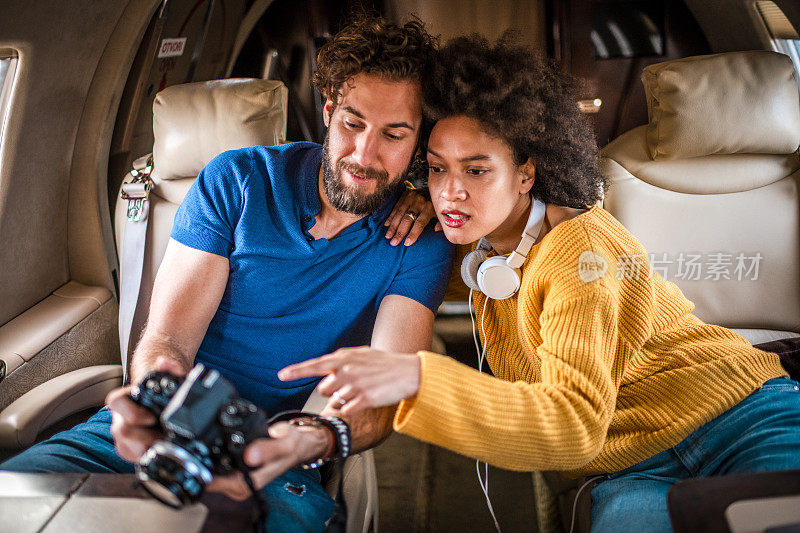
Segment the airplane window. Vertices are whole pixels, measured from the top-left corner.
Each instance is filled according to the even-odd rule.
[[[769,34],[773,50],[787,55],[792,59],[795,69],[798,73],[798,81],[800,84],[800,36],[797,31],[779,7],[773,1],[756,1],[754,6],[764,25]]]
[[[4,51],[0,50],[0,146],[2,145],[11,93],[18,56],[14,51]]]

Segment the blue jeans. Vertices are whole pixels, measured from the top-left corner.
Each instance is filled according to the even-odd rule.
[[[69,430],[59,433],[0,464],[0,470],[21,472],[84,473],[134,473],[134,466],[116,454],[110,430],[111,414],[105,407],[87,421]],[[300,531],[318,532],[325,530],[325,523],[333,512],[334,502],[321,486],[319,471],[296,469],[287,472],[262,489],[268,501],[270,514],[267,523],[267,530],[271,532]]]
[[[646,531],[651,532],[672,532],[667,509],[667,493],[674,483],[687,478],[742,473],[749,473],[800,468],[800,383],[787,378],[776,378],[768,381],[759,389],[728,411],[696,430],[677,445],[628,468],[609,475],[591,491],[592,501],[592,532]]]

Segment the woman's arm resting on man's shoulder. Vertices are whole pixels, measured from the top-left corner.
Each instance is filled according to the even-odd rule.
[[[406,190],[396,204],[392,212],[383,224],[388,227],[385,237],[389,239],[392,246],[396,246],[402,242],[408,247],[414,243],[428,224],[436,215],[431,201],[425,196],[414,190]],[[441,223],[437,221],[435,227],[435,231],[441,231]],[[413,217],[408,215],[413,213]]]

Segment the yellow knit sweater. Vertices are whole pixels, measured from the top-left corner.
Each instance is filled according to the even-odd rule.
[[[648,271],[644,247],[604,209],[596,207],[555,227],[531,250],[524,267],[519,294],[504,301],[487,301],[480,293],[474,298],[478,324],[484,323],[487,361],[496,378],[478,372],[443,355],[421,352],[421,385],[416,397],[401,402],[394,421],[396,431],[511,470],[557,470],[571,476],[614,472],[641,461],[679,443],[685,436],[738,403],[769,379],[786,375],[777,355],[754,349],[744,338],[724,328],[703,323],[691,313],[694,307],[675,285]],[[632,265],[638,262],[641,268],[637,276]]]

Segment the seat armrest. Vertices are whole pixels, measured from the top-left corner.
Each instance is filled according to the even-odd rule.
[[[105,396],[113,389],[122,385],[122,365],[99,365],[79,369],[59,376],[44,383],[27,392],[0,412],[0,447],[14,449],[28,446],[35,442],[37,435],[52,424],[72,414],[91,407],[103,405]]]
[[[377,475],[373,451],[369,449],[349,457],[344,463],[344,492],[343,496],[348,509],[347,533],[365,533],[378,530],[378,488]],[[335,474],[325,482],[325,488],[331,497],[335,498],[338,487],[339,468],[333,468]]]
[[[796,531],[800,524],[800,495],[791,495],[789,496],[760,498],[743,500],[732,503],[725,509],[725,518],[732,533],[743,533],[751,531],[782,531],[785,526],[787,531]]]
[[[325,407],[328,401],[328,398],[324,396],[315,388],[307,400],[302,409],[305,412],[316,414],[319,414]]]

